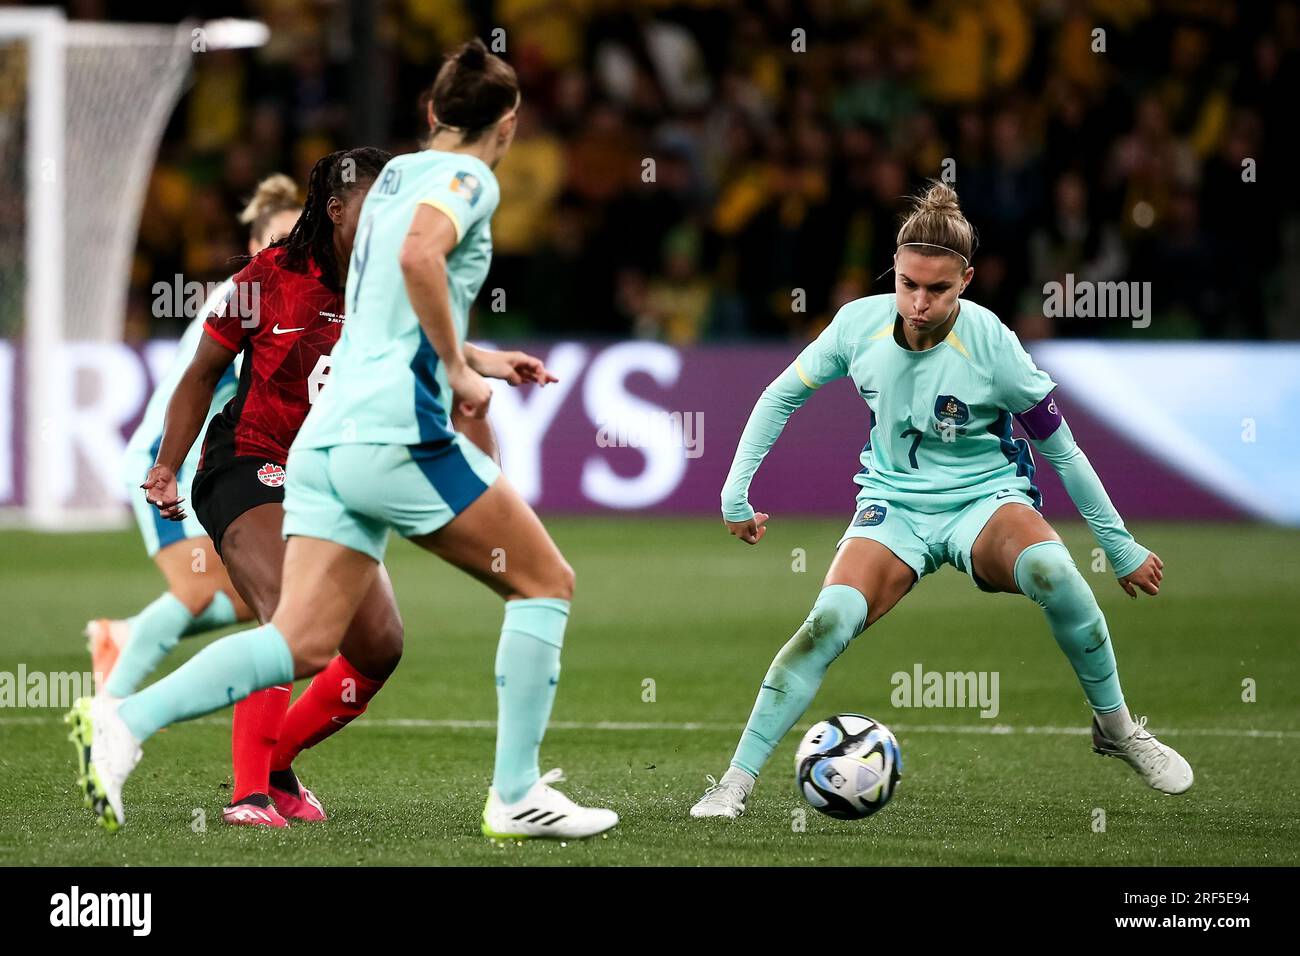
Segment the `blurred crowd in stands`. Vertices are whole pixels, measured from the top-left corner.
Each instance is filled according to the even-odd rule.
[[[521,77],[524,99],[516,145],[497,170],[503,198],[492,225],[496,259],[473,319],[475,334],[500,338],[641,337],[678,343],[809,337],[849,299],[892,289],[891,254],[902,197],[932,176],[952,182],[981,237],[969,297],[988,306],[1024,336],[1300,338],[1300,191],[1291,187],[1300,63],[1300,6],[1228,0],[555,0],[375,0],[385,143],[354,143],[349,91],[356,51],[347,2],[248,0],[219,10],[263,19],[274,32],[261,50],[198,54],[194,82],[168,130],[148,195],[134,270],[128,334],[134,339],[180,332],[150,315],[150,288],[155,281],[223,279],[244,244],[233,214],[262,175],[282,169],[304,184],[313,161],[331,149],[364,145],[414,150],[423,131],[418,104],[445,51],[474,34],[500,46]],[[1046,317],[1043,286],[1068,274],[1077,280],[1150,282],[1153,322],[1141,332],[1122,319]],[[73,3],[89,16],[173,19],[155,4]],[[491,289],[503,289],[503,311],[491,309]]]

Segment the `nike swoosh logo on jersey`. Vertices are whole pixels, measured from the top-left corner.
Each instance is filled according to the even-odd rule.
[[[1004,492],[1001,492],[995,495],[995,500],[1000,500],[1007,497],[1011,496],[1015,492],[1008,491]]]
[[[306,327],[287,329],[281,329],[276,322],[276,324],[271,331],[277,335],[303,331]]]

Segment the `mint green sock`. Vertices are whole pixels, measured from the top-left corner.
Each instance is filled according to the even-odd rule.
[[[776,656],[763,682],[746,726],[730,765],[757,777],[776,746],[811,704],[830,664],[865,627],[868,613],[867,600],[861,592],[847,585],[830,585],[821,591],[807,619]]]
[[[183,638],[222,628],[238,622],[238,617],[231,599],[222,591],[217,591],[207,607],[192,619],[192,623],[180,634]]]
[[[539,749],[550,716],[560,672],[560,656],[570,605],[566,600],[550,598],[508,600],[495,665],[498,706],[498,721],[493,786],[502,800],[511,804],[522,798],[539,777]]]
[[[194,718],[237,702],[255,690],[292,681],[294,674],[292,654],[283,636],[272,623],[257,628],[235,633],[212,643],[172,673],[122,702],[119,713],[137,740],[144,741],[159,729],[175,722]]]
[[[181,636],[196,620],[183,603],[170,592],[166,592],[129,620],[129,638],[110,674],[105,691],[115,697],[125,697],[133,693],[175,647]]]
[[[1117,673],[1117,666],[1105,619],[1090,588],[1079,572],[1067,549],[1059,542],[1047,541],[1032,545],[1020,553],[1013,570],[1014,578],[1021,591],[1043,608],[1054,637],[1073,668],[1090,705],[1097,713],[1111,713],[1125,704]]]

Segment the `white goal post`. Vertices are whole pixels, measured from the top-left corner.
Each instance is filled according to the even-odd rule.
[[[109,455],[88,436],[112,432],[78,417],[89,406],[104,424],[126,384],[116,375],[122,365],[103,358],[122,346],[131,268],[144,200],[161,137],[189,78],[193,51],[250,45],[247,27],[265,34],[264,26],[243,21],[189,22],[164,25],[68,21],[60,9],[0,7],[0,238],[0,392],[8,408],[0,408],[0,507],[8,521],[43,529],[74,529],[122,525],[126,515],[118,482],[107,483]]]

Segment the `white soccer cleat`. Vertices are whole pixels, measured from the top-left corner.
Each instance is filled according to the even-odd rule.
[[[125,819],[121,796],[124,784],[143,754],[140,745],[117,713],[121,700],[101,695],[91,699],[81,697],[65,719],[73,726],[69,738],[77,748],[80,774],[78,781],[84,794],[86,805],[95,812],[101,825],[110,832],[116,831]]]
[[[490,788],[482,819],[482,831],[485,836],[495,839],[525,839],[532,838],[579,839],[593,836],[610,829],[618,823],[618,815],[613,810],[580,806],[549,785],[564,780],[562,770],[553,769],[542,776],[519,801],[509,805],[501,799],[494,788]]]
[[[1142,717],[1137,720],[1135,730],[1123,741],[1114,741],[1105,737],[1094,716],[1092,730],[1094,752],[1102,755],[1118,757],[1132,767],[1150,787],[1167,794],[1181,794],[1191,787],[1194,777],[1190,763],[1175,750],[1159,741],[1145,729],[1148,718]]]
[[[724,780],[721,784],[711,776],[707,776],[710,783],[703,796],[690,810],[690,816],[694,818],[712,818],[716,817],[737,818],[745,812],[748,793],[742,786]]]

